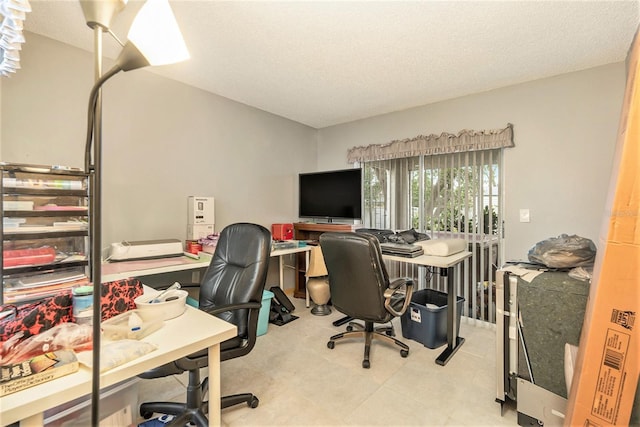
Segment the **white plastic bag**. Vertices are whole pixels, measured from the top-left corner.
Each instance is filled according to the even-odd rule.
[[[106,342],[101,345],[100,360],[100,372],[104,372],[142,356],[157,349],[156,345],[146,342],[126,339],[110,342]],[[82,352],[77,355],[79,362],[90,368],[92,367],[93,357],[91,351]]]

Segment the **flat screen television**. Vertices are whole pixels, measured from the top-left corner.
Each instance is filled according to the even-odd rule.
[[[299,174],[299,218],[311,218],[326,219],[330,222],[334,219],[362,219],[362,173],[360,168],[356,169],[351,169]]]

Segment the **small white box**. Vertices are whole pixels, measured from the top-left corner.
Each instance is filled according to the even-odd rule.
[[[187,224],[215,224],[214,211],[214,198],[211,197],[188,196],[188,217]]]
[[[187,227],[187,240],[196,240],[207,237],[209,235],[214,233],[214,224],[189,224]]]

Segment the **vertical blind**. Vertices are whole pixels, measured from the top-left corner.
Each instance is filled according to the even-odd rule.
[[[350,160],[359,163],[363,170],[364,203],[363,222],[366,228],[401,230],[413,228],[434,238],[464,238],[472,255],[460,268],[457,278],[457,293],[465,298],[463,315],[472,319],[495,322],[495,271],[502,258],[502,187],[502,159],[503,147],[513,147],[512,125],[504,129],[484,132],[464,131],[457,136],[448,134],[398,141],[382,146],[356,147],[350,151]],[[430,271],[403,263],[391,262],[388,266],[392,274],[413,276],[421,288],[426,287],[446,292],[446,283]],[[473,146],[473,135],[479,144]],[[464,136],[464,144],[460,142],[460,135]]]

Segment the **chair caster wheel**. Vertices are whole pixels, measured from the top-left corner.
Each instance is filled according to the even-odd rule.
[[[153,412],[143,411],[141,409],[140,413],[141,417],[145,419],[150,419],[153,414]]]
[[[327,347],[330,349],[333,349],[335,347],[335,343],[334,341],[330,341],[327,343]]]
[[[401,357],[405,358],[408,357],[409,351],[407,350],[400,350]]]
[[[347,326],[346,329],[347,332],[351,332],[355,329],[351,326]]]
[[[250,401],[251,402],[247,402],[248,406],[252,408],[253,409],[257,408],[259,404],[259,400],[258,398],[254,396]]]
[[[368,369],[370,368],[370,361],[368,360],[363,360],[362,365],[363,368]]]

